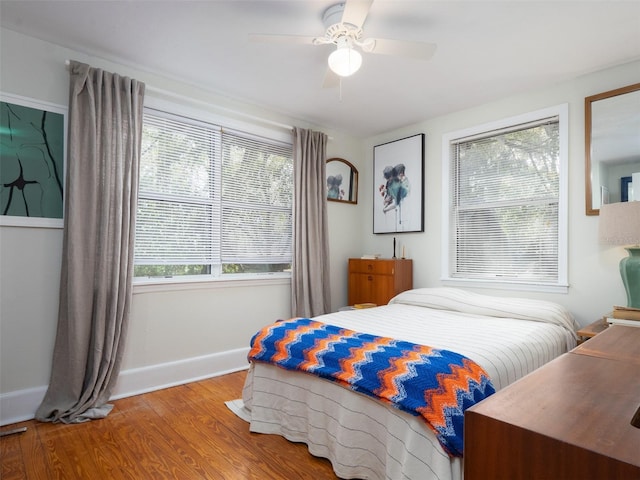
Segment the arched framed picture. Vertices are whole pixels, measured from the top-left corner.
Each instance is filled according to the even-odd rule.
[[[327,200],[331,201],[357,204],[358,178],[358,170],[348,161],[341,158],[332,158],[327,160],[326,169],[326,182]]]

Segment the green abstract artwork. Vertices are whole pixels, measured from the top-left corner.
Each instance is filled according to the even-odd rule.
[[[64,154],[64,140],[65,130],[63,114],[45,109],[34,108],[2,101],[0,105],[0,213],[5,216],[63,219]]]

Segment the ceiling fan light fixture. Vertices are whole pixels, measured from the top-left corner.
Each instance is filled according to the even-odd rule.
[[[357,71],[361,66],[362,62],[362,58],[361,54],[349,45],[339,45],[337,49],[330,54],[328,58],[328,64],[330,69],[339,76],[346,77],[351,75]]]

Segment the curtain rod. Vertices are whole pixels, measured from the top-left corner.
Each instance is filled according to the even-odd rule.
[[[208,107],[214,106],[216,108],[231,114],[236,115],[258,122],[264,123],[288,130],[293,130],[293,126],[255,116],[224,107],[217,106],[207,102],[159,88],[148,85],[145,86],[146,90],[160,95],[164,95],[173,98],[173,99],[185,101],[190,103]],[[65,67],[68,71],[70,67],[70,60],[65,60]]]

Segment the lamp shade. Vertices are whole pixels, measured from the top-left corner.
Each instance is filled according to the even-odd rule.
[[[600,209],[599,220],[599,238],[601,244],[618,245],[640,245],[640,201],[634,201],[630,202],[622,202],[602,205]]]
[[[328,58],[328,64],[331,70],[338,75],[344,77],[349,76],[356,72],[360,67],[362,63],[362,57],[360,53],[347,44],[343,45],[339,45],[337,49],[330,54]]]
[[[629,254],[620,261],[620,272],[627,295],[628,306],[634,308],[640,308],[640,201],[634,201],[602,205],[600,209],[599,228],[599,235],[600,243],[614,245],[624,245]]]

